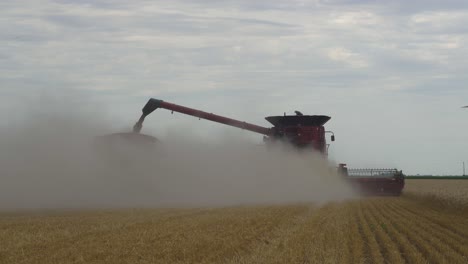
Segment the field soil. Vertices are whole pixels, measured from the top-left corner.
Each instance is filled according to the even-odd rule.
[[[216,208],[176,209],[149,209],[86,211],[12,212],[0,212],[0,263],[468,263],[468,200],[462,198],[464,194],[460,191],[459,198],[453,198],[453,190],[461,185],[468,186],[468,181],[460,182],[433,180],[409,180],[404,196],[398,197],[369,197],[321,205],[305,204]],[[443,185],[447,185],[445,191],[430,192]]]

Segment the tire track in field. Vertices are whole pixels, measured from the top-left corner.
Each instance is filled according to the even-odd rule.
[[[390,200],[386,201],[384,200],[382,205],[378,204],[377,209],[372,203],[371,206],[372,210],[374,210],[384,225],[385,232],[389,235],[396,245],[398,249],[398,253],[402,259],[397,263],[426,263],[427,261],[425,258],[418,250],[410,241],[407,236],[394,227],[390,220],[384,215],[382,211],[386,210],[386,206],[387,206],[393,202]]]
[[[385,220],[381,215],[377,214],[377,211],[372,206],[372,200],[367,200],[363,202],[365,202],[368,210],[366,210],[365,214],[372,229],[377,239],[377,242],[385,262],[394,263],[401,263],[404,261],[401,255],[397,244],[391,237],[386,229]]]
[[[414,220],[410,214],[396,210],[389,209],[382,212],[384,216],[392,221],[394,226],[399,230],[404,233],[407,237],[423,254],[427,259],[433,261],[437,263],[459,263],[457,262],[453,262],[453,257],[444,253],[440,248],[440,247],[444,245],[440,243],[440,240],[434,237],[427,228],[423,228],[418,222]]]
[[[445,255],[453,258],[452,260],[461,261],[459,260],[463,259],[468,262],[467,255],[468,257],[468,246],[465,244],[468,242],[468,238],[455,234],[451,233],[451,231],[440,225],[434,222],[432,222],[426,218],[421,216],[425,212],[422,210],[417,214],[408,210],[404,205],[394,204],[391,209],[396,213],[402,214],[404,212],[411,216],[413,220],[418,222],[420,227],[425,226],[424,230],[426,230],[431,234],[433,238],[437,248],[443,247]],[[438,241],[440,243],[436,243]]]

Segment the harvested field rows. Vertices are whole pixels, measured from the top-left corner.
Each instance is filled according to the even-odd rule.
[[[221,208],[217,209],[165,209],[104,212],[81,212],[34,214],[0,214],[0,263],[237,263],[468,263],[468,223],[466,211],[448,210],[441,211],[411,195],[398,198],[391,197],[373,198],[329,204],[319,207],[307,205]]]

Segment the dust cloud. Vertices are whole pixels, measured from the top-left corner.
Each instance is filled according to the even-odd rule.
[[[301,202],[312,202],[319,203],[347,199],[355,196],[352,190],[336,172],[335,166],[326,161],[321,155],[312,152],[300,153],[286,146],[263,146],[230,136],[209,142],[185,134],[171,133],[164,135],[154,147],[150,144],[144,147],[125,141],[108,144],[105,148],[96,146],[96,136],[109,132],[111,122],[103,117],[70,110],[80,108],[67,106],[67,112],[63,113],[64,105],[40,103],[41,107],[30,106],[30,115],[0,131],[0,210],[36,209],[96,208],[161,207],[190,206],[222,206],[256,204],[277,204]]]

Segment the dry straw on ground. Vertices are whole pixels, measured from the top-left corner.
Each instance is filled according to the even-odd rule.
[[[117,211],[26,213],[3,213],[0,218],[0,263],[468,263],[468,212],[464,210],[440,210],[437,203],[430,203],[415,193],[412,185],[413,194],[396,197],[367,198],[344,202],[332,202],[320,207],[305,205],[188,209],[123,210]]]
[[[408,193],[416,193],[420,195],[425,195],[454,200],[452,201],[462,203],[464,204],[468,204],[468,180],[452,180],[424,179],[422,180],[407,180],[406,182],[405,191]]]

